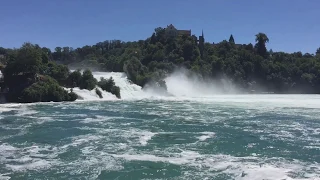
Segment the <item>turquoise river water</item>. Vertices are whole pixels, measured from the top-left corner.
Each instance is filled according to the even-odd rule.
[[[320,178],[320,96],[314,95],[222,95],[203,98],[151,98],[136,100],[84,101],[69,103],[42,103],[25,105],[21,104],[10,104],[0,105],[0,179],[105,179],[109,180],[164,179],[192,179],[207,180],[242,179],[255,180],[270,179],[274,180],[307,179],[315,180]]]

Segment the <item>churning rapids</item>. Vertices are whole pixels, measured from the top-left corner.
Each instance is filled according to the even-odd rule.
[[[168,90],[172,95],[167,97],[158,95],[152,90],[143,90],[138,86],[130,83],[124,74],[118,73],[102,73],[97,72],[93,74],[97,79],[113,77],[117,86],[121,88],[122,100],[117,100],[115,96],[104,92],[102,101],[93,91],[74,89],[84,100],[68,103],[5,104],[0,106],[0,180],[7,179],[113,179],[121,180],[136,179],[197,179],[201,180],[210,179],[242,179],[255,180],[270,179],[275,180],[308,179],[312,180],[320,178],[320,96],[316,95],[214,95],[209,93],[212,87],[203,87],[180,77],[174,77],[166,79]]]

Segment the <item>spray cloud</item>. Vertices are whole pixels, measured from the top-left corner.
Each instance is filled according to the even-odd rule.
[[[231,83],[231,81],[225,78],[218,80],[208,79],[204,79],[197,74],[183,68],[177,68],[173,73],[168,76],[165,80],[167,87],[168,92],[173,95],[179,97],[183,96],[188,97],[201,97],[217,95],[228,94],[235,94],[240,93],[239,88],[235,85]]]

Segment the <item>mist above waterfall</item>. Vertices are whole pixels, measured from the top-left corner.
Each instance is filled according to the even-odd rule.
[[[231,83],[228,79],[222,79],[216,80],[208,79],[204,79],[199,75],[186,69],[180,68],[171,73],[167,75],[167,77],[163,80],[164,84],[159,84],[159,82],[148,82],[143,88],[133,83],[128,79],[126,74],[122,72],[105,72],[93,71],[92,74],[98,81],[102,78],[108,79],[111,77],[114,79],[115,85],[120,88],[121,99],[125,100],[136,99],[156,98],[173,97],[177,98],[182,97],[186,98],[203,97],[208,97],[217,95],[230,94],[236,94],[240,92],[236,86]],[[80,96],[80,99],[87,100],[112,100],[116,99],[114,95],[108,92],[102,91],[103,95],[103,99],[100,99],[93,89],[92,91],[86,90],[82,90],[78,88],[73,88],[74,92]]]
[[[182,69],[178,69],[168,76],[165,80],[167,87],[168,92],[173,95],[178,97],[182,96],[187,97],[200,97],[216,95],[223,94],[235,94],[240,92],[237,87],[233,84],[227,79],[221,79],[217,80],[209,79],[203,79],[202,77],[195,73],[191,72],[188,70],[181,68]]]

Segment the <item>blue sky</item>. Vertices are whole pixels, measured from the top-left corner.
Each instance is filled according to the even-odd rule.
[[[265,32],[271,41],[267,46],[275,51],[293,52],[298,51],[314,53],[320,45],[320,0],[243,0],[239,1],[225,0],[163,0],[159,1],[147,0],[7,0],[1,2],[0,11],[0,46],[7,47],[20,47],[22,43],[27,41],[51,48],[58,46],[68,46],[76,48],[85,45],[91,45],[104,40],[120,39],[124,41],[131,41],[145,39],[150,36],[156,27],[164,27],[172,22],[178,29],[191,29],[193,34],[200,35],[203,28],[206,41],[216,43],[229,38],[230,34],[234,36],[236,43],[254,43],[254,35],[260,32]]]

